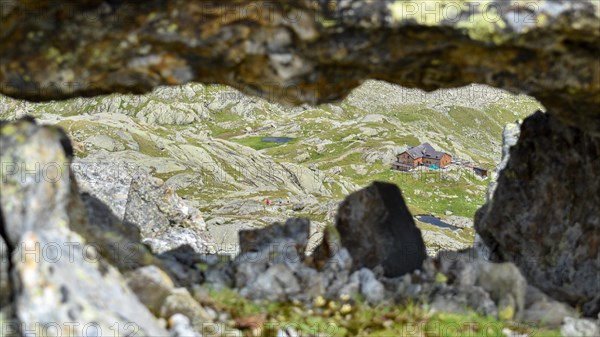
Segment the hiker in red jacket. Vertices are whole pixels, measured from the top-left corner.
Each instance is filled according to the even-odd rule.
[[[266,206],[270,206],[271,202],[270,199],[267,198],[265,201]]]

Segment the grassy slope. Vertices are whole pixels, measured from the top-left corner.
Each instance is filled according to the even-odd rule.
[[[510,329],[512,334],[528,334],[532,336],[555,337],[561,336],[559,331],[542,329],[526,324],[498,320],[492,317],[485,317],[472,312],[464,314],[440,313],[432,313],[422,306],[410,303],[404,305],[392,306],[383,304],[373,307],[366,304],[361,297],[336,301],[323,301],[319,305],[305,306],[299,303],[254,302],[244,299],[232,290],[221,290],[219,291],[210,291],[210,299],[202,304],[229,313],[234,322],[248,321],[254,323],[253,327],[259,327],[254,336],[275,336],[278,329],[292,328],[303,335],[314,335],[342,337],[347,336],[406,336],[451,337],[467,336],[478,337],[505,337],[503,329]]]
[[[317,107],[287,108],[256,98],[248,98],[224,86],[192,86],[192,95],[187,91],[163,94],[159,91],[134,100],[121,100],[119,95],[27,105],[27,112],[35,116],[51,113],[66,117],[101,111],[98,107],[117,106],[115,111],[129,115],[135,120],[140,112],[152,103],[173,106],[173,111],[182,111],[180,105],[197,109],[197,105],[218,102],[218,107],[192,124],[182,125],[155,125],[143,124],[143,133],[130,130],[142,153],[154,157],[173,156],[159,149],[156,141],[166,139],[175,131],[182,132],[191,128],[206,130],[213,137],[231,141],[257,150],[279,162],[296,163],[325,172],[328,179],[350,181],[358,187],[368,185],[372,180],[391,181],[401,186],[412,213],[429,213],[443,217],[446,210],[462,216],[471,217],[484,200],[484,192],[488,182],[474,177],[469,170],[461,170],[459,179],[452,179],[433,173],[416,175],[389,171],[389,156],[393,146],[404,147],[427,141],[436,147],[461,158],[466,157],[488,168],[494,167],[500,159],[501,131],[505,124],[522,118],[534,111],[539,105],[534,101],[523,96],[492,95],[489,105],[450,95],[446,98],[407,95],[396,87],[377,82],[367,82],[364,86],[355,90],[349,98],[339,103]],[[202,186],[185,188],[179,192],[191,198],[203,198],[211,200],[226,199],[233,190],[228,184],[220,186],[219,182],[207,181]],[[118,139],[112,130],[89,121],[81,122],[64,121],[59,123],[72,132],[78,131],[85,135],[105,134]],[[292,142],[281,144],[260,141],[264,136],[287,136],[295,138]],[[333,184],[333,196],[319,201],[340,200],[348,192]],[[367,161],[368,157],[387,152],[388,160]],[[380,120],[360,121],[371,114],[379,114],[384,117]],[[202,141],[188,138],[188,143],[203,148]],[[166,179],[180,172],[161,174],[161,178]],[[10,107],[0,114],[10,117]],[[223,168],[228,171],[228,163],[219,161]],[[270,192],[260,197],[271,197],[278,193]],[[8,106],[21,104],[13,100]],[[437,108],[441,103],[445,108]]]
[[[504,125],[522,118],[535,110],[536,102],[520,97],[515,97],[491,105],[482,110],[458,106],[451,106],[448,113],[442,113],[418,104],[381,107],[366,111],[344,102],[337,105],[344,111],[335,113],[326,106],[310,109],[292,116],[273,116],[256,112],[260,119],[271,119],[275,124],[284,126],[293,123],[300,126],[301,130],[292,132],[298,135],[294,142],[284,144],[264,143],[259,138],[273,135],[274,130],[286,137],[286,127],[279,127],[246,134],[242,129],[248,126],[239,120],[228,134],[220,133],[218,125],[224,121],[231,122],[231,115],[224,112],[216,116],[215,121],[207,124],[218,136],[258,149],[280,161],[296,162],[298,157],[304,155],[303,165],[313,165],[324,172],[336,166],[341,168],[340,176],[346,178],[360,186],[364,186],[375,180],[394,182],[402,188],[413,212],[443,215],[446,210],[451,210],[454,214],[471,217],[484,200],[484,192],[489,181],[474,177],[470,170],[461,170],[459,179],[449,179],[435,172],[415,176],[411,174],[389,171],[389,162],[366,163],[365,153],[375,152],[390,144],[403,147],[429,141],[439,148],[461,157],[467,157],[484,167],[493,168],[499,161],[502,129]],[[374,113],[385,115],[385,120],[377,122],[361,122],[346,126],[342,122],[355,121]],[[332,141],[320,149],[313,144],[315,139]],[[365,127],[377,130],[375,136],[361,132]],[[356,166],[365,166],[357,173]],[[418,196],[415,191],[423,192]]]

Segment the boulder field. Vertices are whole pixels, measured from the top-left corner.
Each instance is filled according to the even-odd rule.
[[[260,229],[244,230],[239,233],[240,253],[233,258],[212,254],[209,248],[213,240],[205,233],[201,222],[193,221],[196,213],[159,181],[126,171],[103,187],[124,189],[127,199],[122,215],[113,211],[122,202],[89,185],[89,175],[74,174],[70,143],[61,128],[39,125],[29,117],[0,125],[2,172],[0,267],[2,278],[1,314],[7,336],[33,331],[38,335],[47,335],[50,327],[76,335],[87,334],[90,328],[122,335],[132,332],[156,336],[201,335],[208,328],[225,332],[227,319],[217,306],[206,305],[207,289],[235,289],[241,296],[256,301],[305,303],[318,309],[322,302],[362,297],[368,305],[403,305],[417,302],[429,306],[433,312],[475,313],[503,320],[522,321],[548,328],[560,328],[571,335],[597,333],[597,321],[579,319],[575,308],[557,300],[553,289],[537,289],[512,262],[493,263],[473,248],[460,251],[443,251],[435,257],[426,257],[424,243],[398,187],[389,183],[377,182],[348,196],[339,206],[335,224],[327,228],[323,241],[312,253],[306,250],[311,228],[309,219],[295,218]],[[133,205],[137,216],[128,216]]]
[[[338,100],[368,77],[428,90],[480,83],[532,95],[547,109],[524,120],[518,141],[510,150],[490,199],[478,214],[474,224],[498,265],[487,262],[467,263],[466,274],[436,278],[455,292],[461,287],[480,287],[470,293],[480,297],[451,296],[454,300],[482,305],[481,311],[508,318],[527,316],[527,302],[542,312],[556,311],[540,309],[558,300],[581,309],[585,316],[596,317],[600,309],[599,191],[600,87],[600,7],[596,0],[543,0],[524,4],[493,0],[474,7],[470,1],[434,2],[433,13],[427,1],[350,1],[302,0],[285,3],[262,1],[201,2],[180,0],[132,3],[85,1],[75,3],[15,1],[3,3],[0,13],[0,93],[36,101],[119,92],[145,93],[157,85],[174,85],[194,81],[229,84],[245,92],[288,103],[317,103]],[[2,290],[1,303],[12,303],[2,309],[23,323],[67,321],[79,313],[87,313],[81,320],[96,321],[102,329],[110,329],[109,322],[136,322],[147,335],[163,335],[169,322],[172,331],[186,331],[204,320],[185,284],[208,276],[226,282],[233,272],[236,288],[245,263],[238,259],[224,267],[215,262],[206,271],[196,270],[192,279],[185,270],[204,258],[195,251],[170,250],[167,234],[151,230],[154,253],[121,222],[143,219],[142,213],[123,220],[106,212],[91,213],[83,205],[100,207],[101,203],[81,197],[68,163],[73,150],[59,129],[38,126],[28,119],[1,125],[2,180],[0,250],[7,252],[0,266]],[[336,264],[315,259],[317,269],[305,264],[268,263],[259,278],[303,276],[292,268],[322,275],[331,290],[348,286],[343,273],[347,268],[348,280],[358,280],[358,289],[375,302],[389,270],[365,270],[350,248],[332,249],[340,239],[331,228],[326,250],[317,256],[335,258]],[[150,265],[162,265],[175,284],[167,298],[186,298],[164,302],[161,325],[126,284],[122,272]],[[84,244],[87,240],[102,243],[127,242],[136,247],[131,259],[99,249],[86,249],[66,267],[19,257],[23,249],[60,245],[52,252],[70,251],[60,243]],[[427,267],[427,260],[402,283],[410,290],[420,280],[427,280],[427,269],[444,267],[443,261]],[[101,214],[107,229],[100,233],[86,229],[91,214]],[[551,297],[535,302],[527,296],[536,291],[521,291],[525,285],[537,288]],[[194,222],[192,213],[166,210],[187,225]],[[563,329],[570,334],[580,328],[596,334],[586,320]],[[94,299],[105,296],[124,302],[110,309]],[[450,305],[442,291],[434,294],[442,307]],[[295,296],[295,290],[281,289],[282,296]],[[49,173],[56,181],[31,177]],[[141,191],[140,200],[154,195],[153,191]],[[393,215],[372,221],[395,222]],[[378,254],[371,261],[385,260],[386,253]],[[328,267],[336,270],[334,278],[327,276]],[[156,227],[165,222],[157,216]]]

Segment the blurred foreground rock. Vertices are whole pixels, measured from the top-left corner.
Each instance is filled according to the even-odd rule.
[[[478,211],[476,218],[476,229],[496,260],[513,261],[517,264],[530,283],[559,300],[567,302],[574,306],[581,306],[586,315],[595,317],[600,310],[600,210],[600,137],[594,137],[576,128],[565,127],[553,115],[539,112],[524,120],[518,142],[510,148],[510,154],[504,161],[506,166],[500,173],[494,192],[487,204]]]
[[[0,206],[3,221],[1,233],[9,248],[11,263],[12,296],[16,317],[20,323],[15,328],[22,328],[41,336],[48,334],[47,325],[56,325],[61,334],[84,335],[91,326],[99,335],[133,333],[156,336],[167,336],[166,332],[126,284],[118,270],[109,264],[99,255],[94,242],[88,242],[70,228],[74,221],[86,221],[77,214],[82,209],[73,209],[79,196],[74,179],[69,168],[72,154],[69,141],[60,129],[40,126],[27,119],[0,126],[0,146],[2,174]]]
[[[314,256],[304,257],[304,251],[296,249],[303,246],[308,230],[307,226],[302,235],[303,219],[290,219],[285,225],[275,224],[267,228],[246,231],[240,235],[241,245],[256,247],[241,253],[233,262],[235,286],[243,296],[257,300],[280,301],[301,301],[319,306],[320,301],[334,300],[362,295],[366,302],[374,305],[385,303],[389,305],[412,303],[426,303],[435,311],[467,314],[471,309],[482,315],[495,317],[502,320],[526,322],[556,329],[562,326],[567,317],[577,317],[577,312],[570,306],[552,299],[533,286],[529,285],[519,269],[512,262],[496,263],[487,261],[473,248],[461,251],[444,251],[435,258],[427,258],[420,267],[399,277],[386,277],[380,265],[373,269],[361,268],[351,273],[353,262],[345,246],[338,246],[329,259],[325,260],[317,270]],[[345,235],[357,235],[355,231]],[[340,240],[344,240],[343,234],[339,234]],[[287,233],[297,233],[291,237]]]
[[[240,294],[255,299],[266,299],[274,301],[298,300],[308,302],[319,296],[334,298],[338,296],[342,286],[346,283],[349,276],[352,261],[348,252],[345,248],[341,248],[328,260],[326,265],[322,270],[318,271],[305,263],[305,251],[310,231],[309,222],[305,219],[290,219],[283,225],[277,223],[263,229],[240,232],[240,243],[242,251],[233,262],[235,286],[240,289]]]
[[[362,267],[372,268],[379,266],[383,267],[385,275],[393,277],[402,275],[420,268],[426,256],[425,247],[420,230],[416,227],[413,217],[410,213],[397,186],[389,183],[375,182],[368,187],[349,195],[342,203],[339,208],[336,220],[336,228],[339,235],[341,245],[347,248],[353,259],[353,271]]]

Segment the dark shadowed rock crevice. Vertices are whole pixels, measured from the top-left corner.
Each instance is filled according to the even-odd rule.
[[[11,253],[13,249],[9,247],[5,238],[7,237],[2,216],[2,212],[0,210],[0,308],[8,306],[12,301],[12,285],[10,279],[10,273],[12,269]]]

